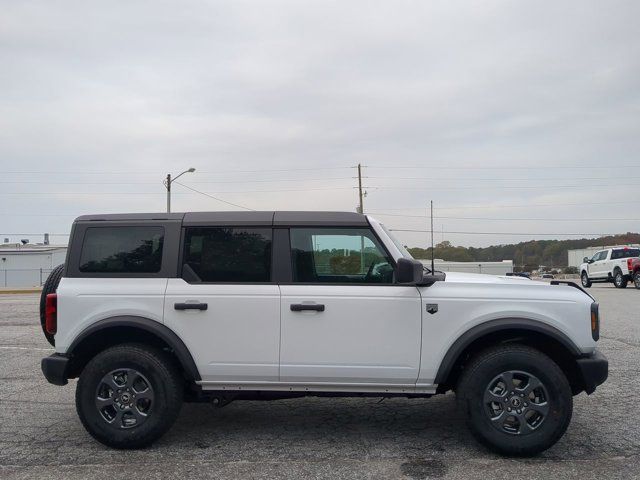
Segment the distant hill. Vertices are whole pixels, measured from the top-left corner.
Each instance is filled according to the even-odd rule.
[[[436,245],[434,253],[435,258],[451,261],[490,261],[513,260],[515,265],[525,265],[535,268],[540,265],[559,267],[567,266],[567,250],[578,249],[595,246],[612,245],[622,245],[631,243],[640,244],[640,233],[634,233],[630,233],[591,239],[561,240],[535,240],[513,244],[491,246],[482,248],[466,247],[457,247],[446,241]],[[408,249],[415,258],[426,259],[431,258],[431,248],[426,249],[416,247]]]

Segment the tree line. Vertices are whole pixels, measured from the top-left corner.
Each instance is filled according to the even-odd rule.
[[[629,233],[590,239],[560,240],[532,240],[515,244],[495,245],[482,248],[455,246],[448,241],[444,241],[436,245],[434,251],[434,257],[448,261],[492,261],[513,260],[514,265],[522,267],[526,270],[536,269],[542,265],[559,268],[567,266],[568,258],[567,254],[568,250],[611,245],[640,244],[640,233]],[[417,259],[431,259],[431,248],[412,247],[407,249]]]

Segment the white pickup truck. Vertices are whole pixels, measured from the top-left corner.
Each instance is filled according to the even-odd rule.
[[[580,268],[581,280],[583,287],[588,288],[594,283],[599,282],[612,282],[616,288],[626,288],[627,284],[633,279],[633,269],[632,265],[633,259],[640,257],[640,248],[624,246],[604,249],[595,253],[591,258],[585,257],[584,258]]]
[[[51,274],[42,292],[41,320],[46,338],[55,345],[56,353],[42,360],[42,371],[49,382],[62,386],[77,377],[76,407],[84,427],[100,442],[120,449],[147,446],[172,426],[184,401],[209,401],[220,407],[236,400],[269,400],[311,395],[324,397],[365,396],[423,398],[453,390],[473,434],[489,447],[506,454],[531,455],[550,447],[565,433],[572,415],[572,396],[581,392],[592,393],[608,376],[608,361],[596,348],[600,327],[599,306],[589,294],[571,282],[536,282],[522,278],[427,271],[379,222],[369,216],[344,212],[198,212],[190,213],[101,215],[82,216],[73,223],[66,263]]]

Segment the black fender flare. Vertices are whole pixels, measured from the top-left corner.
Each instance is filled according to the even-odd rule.
[[[581,357],[582,353],[572,340],[566,335],[554,327],[540,321],[521,318],[502,318],[488,321],[475,326],[465,332],[452,344],[443,358],[435,378],[434,383],[439,384],[445,383],[458,359],[468,346],[480,338],[490,334],[508,330],[516,330],[526,332],[536,332],[551,337],[562,345],[575,357]]]
[[[163,324],[145,317],[135,316],[115,316],[106,318],[94,323],[81,332],[74,340],[67,350],[66,355],[73,355],[74,351],[88,338],[101,331],[108,329],[120,327],[135,328],[149,333],[157,337],[165,343],[172,349],[183,368],[189,380],[200,381],[201,377],[192,356],[190,352],[184,343],[175,332]]]

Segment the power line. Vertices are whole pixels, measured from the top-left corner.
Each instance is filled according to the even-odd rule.
[[[66,181],[62,182],[58,182],[46,180],[41,180],[39,181],[0,181],[0,184],[36,184],[59,185],[156,185],[163,182],[155,181],[157,182],[87,182],[83,181],[79,182],[70,182]],[[295,182],[320,181],[352,180],[353,177],[335,177],[333,178],[309,178],[297,179],[245,180],[219,181],[191,181],[192,184],[206,184],[261,183]]]
[[[223,203],[230,205],[247,210],[253,211],[253,209],[221,199],[210,194],[197,190],[182,183],[175,181],[173,182],[177,184],[192,191],[203,195]]]
[[[627,184],[614,183],[610,184],[600,184],[578,185],[544,185],[540,186],[534,185],[517,186],[513,185],[500,185],[499,189],[530,189],[543,190],[569,188],[589,189],[595,187],[637,187],[637,184]],[[495,190],[496,186],[486,185],[488,186],[476,186],[463,185],[459,186],[446,186],[434,188],[435,187],[416,187],[394,186],[379,186],[367,187],[370,188],[384,190],[422,191],[445,190],[450,191],[463,189],[467,190],[471,188],[474,190]]]
[[[628,218],[582,218],[578,219],[574,218],[506,218],[484,217],[467,217],[445,216],[435,216],[432,218],[441,219],[470,220],[485,220],[508,221],[586,221],[590,222],[597,221],[640,221],[640,219]],[[369,214],[384,216],[414,218],[429,218],[425,215],[413,215],[389,214],[378,212],[371,212],[370,210]]]
[[[481,232],[459,231],[443,231],[435,233],[473,235],[496,235],[519,236],[608,236],[619,235],[614,233],[526,233],[504,232]],[[391,231],[425,233],[430,233],[430,230],[399,229],[388,229]]]
[[[494,177],[488,178],[483,178],[475,177],[471,178],[449,177],[402,177],[380,176],[368,176],[362,178],[381,179],[406,180],[437,181],[454,181],[458,182],[463,181],[525,181],[552,180],[616,180],[620,177],[572,177],[568,178],[548,177],[531,177],[509,178]],[[640,179],[638,176],[624,176],[624,180],[635,179]]]
[[[54,174],[65,175],[122,175],[126,173],[126,175],[140,175],[155,176],[155,174],[145,171],[136,172],[134,171],[86,171],[81,172],[75,171],[69,171],[53,170],[51,171],[0,171],[0,173],[9,174],[45,174],[49,175]],[[309,168],[295,168],[273,169],[238,170],[219,170],[212,172],[197,170],[201,174],[214,174],[216,175],[224,173],[252,173],[275,172],[308,171],[339,170],[352,169],[355,167],[311,167]]]
[[[511,232],[489,232],[467,231],[439,231],[435,233],[474,235],[498,235],[521,236],[609,236],[620,235],[620,233],[537,233]],[[390,231],[402,232],[431,233],[431,230],[415,229],[399,229],[391,228]],[[0,235],[15,236],[27,236],[42,235],[44,232],[30,233],[26,233],[0,233]],[[47,233],[51,236],[68,236],[70,233]],[[232,205],[250,210],[248,207],[232,204]],[[215,199],[226,203],[230,203],[219,199]],[[209,196],[209,195],[203,192],[204,195]]]
[[[611,164],[607,165],[588,165],[566,166],[559,166],[555,165],[551,166],[427,166],[423,165],[419,166],[404,166],[400,165],[386,166],[368,165],[368,168],[379,169],[420,169],[443,170],[521,170],[540,170],[575,169],[611,169]],[[617,165],[616,163],[615,168],[640,168],[640,165]]]
[[[473,235],[497,235],[520,236],[609,236],[620,235],[615,233],[532,233],[510,232],[482,232],[460,231],[433,231],[436,233]],[[13,236],[29,236],[42,235],[44,232],[38,232],[36,233],[0,233],[0,235]],[[388,229],[391,231],[402,232],[431,233],[431,230],[401,229]],[[69,233],[49,233],[49,236],[69,236]],[[248,208],[235,205],[241,208]]]
[[[517,170],[543,170],[610,169],[612,165],[586,165],[564,166],[553,165],[539,166],[458,166],[433,166],[419,165],[415,166],[403,165],[394,165],[390,166],[380,165],[366,165],[367,168],[380,169],[400,169],[431,170],[498,170],[502,171]],[[147,170],[143,171],[126,171],[122,170],[118,171],[84,171],[80,172],[76,170],[69,171],[55,170],[10,170],[0,172],[6,174],[23,174],[70,175],[122,175],[125,173],[128,175],[135,175],[156,176]],[[198,174],[213,174],[217,175],[229,173],[256,173],[279,172],[310,171],[341,170],[355,169],[355,166],[336,166],[334,167],[318,167],[296,168],[229,170],[218,170],[214,171],[198,170]],[[640,168],[640,165],[616,165],[616,168]]]
[[[43,232],[39,232],[37,233],[1,233],[0,235],[15,236],[27,236],[43,235],[44,233],[48,233],[49,236],[69,236],[69,233],[54,233]]]
[[[541,204],[530,204],[508,205],[464,205],[452,207],[437,207],[436,210],[448,210],[471,209],[484,209],[507,208],[519,208],[542,207],[574,206],[588,206],[611,205],[625,205],[631,203],[628,201],[623,201],[621,202],[610,202],[588,203],[563,203]],[[402,208],[384,208],[384,210],[391,210],[395,211],[399,210],[403,211],[408,210],[424,210],[424,207],[406,207]]]
[[[161,195],[165,196],[167,193],[159,192],[1,192],[0,195]],[[213,193],[220,194],[235,194],[258,193],[273,193],[296,192],[321,191],[340,190],[353,190],[353,187],[321,187],[319,188],[293,189],[254,190],[228,191],[219,191]],[[189,192],[177,192],[173,194],[189,195]],[[194,188],[194,193],[199,193]]]
[[[163,182],[54,182],[47,180],[38,180],[40,181],[26,180],[7,181],[1,180],[0,184],[41,185],[156,185]],[[291,182],[317,182],[321,181],[326,182],[338,180],[352,180],[353,177],[336,177],[332,178],[285,178],[277,180],[232,180],[205,182],[201,181],[191,181],[192,184],[208,184],[227,183],[268,183]]]

